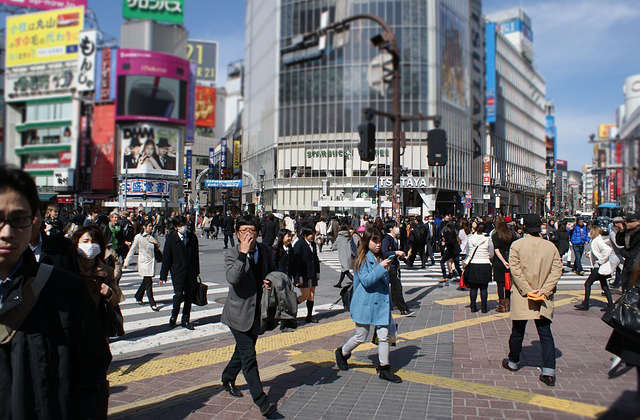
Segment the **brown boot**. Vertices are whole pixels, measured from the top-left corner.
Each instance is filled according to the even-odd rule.
[[[505,310],[505,312],[510,312],[510,299],[508,298],[504,300]]]
[[[497,306],[496,312],[502,313],[506,312],[505,301],[505,299],[499,299],[498,308]]]

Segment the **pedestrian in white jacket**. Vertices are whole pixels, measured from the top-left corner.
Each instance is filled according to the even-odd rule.
[[[155,311],[159,310],[154,299],[152,290],[153,278],[155,275],[155,247],[159,247],[159,242],[152,236],[153,226],[153,222],[149,220],[145,222],[142,233],[136,235],[124,262],[126,268],[137,251],[138,255],[138,274],[143,278],[142,282],[135,295],[135,299],[139,305],[143,305],[142,300],[146,291],[151,309]]]
[[[591,250],[589,256],[593,267],[590,274],[585,283],[585,297],[582,303],[574,306],[577,310],[584,311],[589,310],[590,304],[590,296],[591,288],[594,282],[599,281],[602,289],[607,299],[607,308],[602,309],[613,308],[613,302],[607,279],[611,276],[612,270],[609,258],[613,250],[610,245],[606,242],[601,229],[598,225],[593,225],[590,230],[589,235],[591,239]]]

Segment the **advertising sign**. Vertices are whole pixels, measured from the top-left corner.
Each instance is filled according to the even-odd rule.
[[[218,43],[211,41],[189,40],[187,50],[187,58],[191,63],[196,64],[196,79],[199,85],[214,87],[216,83],[217,79],[218,49]]]
[[[205,180],[205,188],[241,188],[243,184],[242,179],[235,179],[233,180]]]
[[[483,186],[489,186],[490,184],[491,172],[491,160],[490,156],[484,156],[483,159]]]
[[[241,165],[241,143],[239,139],[235,139],[233,143],[234,144],[233,153],[233,170],[240,169]]]
[[[187,124],[187,91],[190,74],[189,62],[181,58],[157,52],[128,49],[120,49],[118,53],[117,72],[117,103],[116,120],[141,120],[161,121],[182,124]]]
[[[119,126],[119,139],[121,159],[121,173],[155,175],[178,176],[178,169],[177,152],[180,148],[180,129],[157,124],[140,123],[136,124]]]
[[[96,74],[95,67],[97,49],[96,45],[97,34],[96,30],[82,31],[80,35],[79,50],[76,77],[76,87],[78,92],[87,92],[95,90],[95,78]]]
[[[192,172],[193,154],[191,149],[187,149],[189,150],[186,150],[186,157],[185,174],[185,178],[189,179],[189,181],[192,177]]]
[[[184,6],[185,0],[123,0],[123,18],[128,19],[149,19],[161,22],[167,22],[182,25],[184,22]]]
[[[486,38],[486,121],[489,123],[495,123],[497,114],[496,81],[496,23],[491,22],[486,24],[486,28],[485,32]]]
[[[562,171],[566,172],[568,169],[568,164],[566,160],[562,160],[558,159],[557,161],[556,159],[556,167],[557,171]]]
[[[222,137],[221,142],[221,158],[220,165],[221,171],[224,171],[227,167],[227,139]]]
[[[93,116],[91,146],[91,190],[113,190],[115,187],[115,181],[113,175],[115,171],[116,144],[115,140],[116,136],[114,119],[115,115],[115,105],[111,103],[109,104],[96,104],[93,111]]]
[[[441,27],[440,46],[440,51],[442,51],[442,83],[441,81],[443,98],[450,103],[463,109],[467,108],[467,89],[466,84],[468,79],[467,58],[469,54],[467,26],[465,21],[456,13],[450,8],[443,4],[440,8],[440,23]],[[479,43],[482,44],[482,38]]]
[[[196,115],[196,95],[195,66],[194,64],[190,64],[190,77],[188,91],[188,100],[187,98],[188,106],[187,124],[186,137],[186,143],[193,143],[195,139]]]
[[[546,151],[546,166],[545,164],[547,170],[553,170],[555,166],[555,117],[552,115],[546,115],[546,129],[545,133]]]
[[[69,61],[45,67],[40,65],[36,66],[26,66],[17,68],[7,69],[5,75],[5,100],[9,102],[70,96],[70,88],[74,87],[76,70],[76,63]]]
[[[83,6],[86,8],[88,0],[45,0],[47,1],[39,0],[0,0],[0,4],[6,4],[6,5],[45,10],[59,9],[76,7]]]
[[[216,89],[214,88],[202,86],[196,86],[195,115],[195,125],[198,127],[202,127],[215,128],[215,113],[216,93]]]
[[[39,64],[70,60],[76,60],[78,55],[79,34],[84,24],[84,7],[72,8],[45,12],[8,16],[6,27],[6,68],[35,64]]]
[[[129,196],[140,196],[145,195],[152,197],[160,197],[168,195],[170,181],[165,180],[131,179],[126,182],[127,194]]]
[[[109,47],[102,50],[101,76],[100,93],[100,100],[110,100],[111,91],[111,69],[112,61],[111,59],[112,51]]]
[[[611,130],[615,130],[616,126],[616,124],[599,124],[598,133],[598,139],[608,139],[612,137]]]
[[[68,167],[70,166],[72,159],[72,155],[70,151],[62,151],[60,152],[59,153],[59,166],[63,168]]]

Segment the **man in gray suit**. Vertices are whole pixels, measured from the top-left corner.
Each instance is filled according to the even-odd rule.
[[[229,293],[222,313],[221,322],[229,327],[237,344],[231,359],[222,374],[222,385],[229,394],[235,397],[241,397],[242,393],[235,387],[235,381],[238,374],[242,370],[254,402],[265,418],[276,411],[276,404],[269,402],[263,388],[259,375],[256,357],[255,345],[259,334],[261,309],[260,304],[263,285],[270,288],[270,282],[264,279],[271,272],[276,270],[269,247],[257,241],[260,229],[260,221],[256,216],[245,215],[237,218],[235,229],[239,244],[230,249],[225,255],[226,278],[229,283]]]

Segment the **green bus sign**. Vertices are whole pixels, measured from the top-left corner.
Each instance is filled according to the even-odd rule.
[[[151,19],[157,21],[173,23],[183,25],[184,23],[184,6],[185,0],[123,0],[123,18],[128,19]]]

